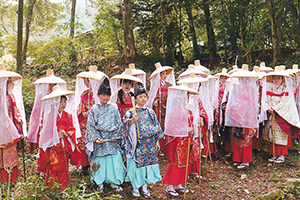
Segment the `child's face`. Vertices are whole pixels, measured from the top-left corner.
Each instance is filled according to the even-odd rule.
[[[167,71],[164,71],[160,73],[161,80],[165,81],[167,77],[168,76]]]
[[[222,75],[221,74],[220,81],[223,85],[224,83],[225,85],[225,83],[227,79],[227,77]]]
[[[57,84],[50,83],[48,87],[48,91],[50,94],[53,90],[53,87]]]
[[[148,95],[147,97],[146,93],[141,93],[143,94],[139,94],[136,98],[136,103],[137,103],[139,107],[143,107],[146,103],[148,99]]]
[[[273,81],[274,85],[278,86],[281,85],[283,78],[282,76],[274,75],[273,77]]]
[[[122,82],[121,85],[122,89],[126,92],[127,92],[131,89],[132,85],[131,83],[126,83]]]
[[[102,94],[98,95],[98,96],[100,100],[100,103],[103,105],[107,104],[110,99],[110,95]]]
[[[59,107],[59,113],[63,111],[66,107],[67,102],[65,98],[61,98],[60,104]]]

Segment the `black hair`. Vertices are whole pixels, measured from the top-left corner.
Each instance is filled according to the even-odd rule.
[[[124,83],[125,84],[130,83],[133,87],[133,81],[131,80],[125,79],[121,79],[120,82],[120,84]]]
[[[118,92],[118,97],[120,101],[121,105],[125,105],[124,101],[123,100],[123,96],[124,92],[123,89],[120,89]],[[129,92],[130,96],[134,96],[134,95],[131,91]]]
[[[60,102],[63,98],[67,101],[68,100],[66,96],[64,95],[63,94],[60,98]]]
[[[100,83],[98,90],[98,95],[101,95],[102,94],[110,96],[111,95],[111,91],[109,81],[107,77],[103,77]]]

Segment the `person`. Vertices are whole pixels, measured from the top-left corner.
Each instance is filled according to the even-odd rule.
[[[62,89],[66,89],[66,81],[59,77],[55,76],[52,69],[48,69],[47,71],[46,69],[46,75],[47,76],[40,78],[34,82],[35,88],[35,98],[34,103],[30,117],[28,133],[27,141],[29,142],[29,153],[33,153],[37,146],[39,139],[40,132],[41,128],[42,119],[43,113],[42,115],[41,110],[43,110],[43,106],[41,103],[41,99],[46,95],[51,93],[55,85],[60,85],[58,86]]]
[[[299,120],[299,116],[297,112],[297,108],[294,99],[292,78],[279,66],[276,66],[274,72],[267,73],[263,87],[266,87],[266,92],[262,98],[266,100],[267,105],[266,109],[269,115],[268,120],[265,126],[263,138],[269,142],[269,153],[273,156],[267,160],[270,162],[281,163],[285,162],[285,155],[288,155],[288,151],[287,149],[291,144],[288,139],[290,137],[298,137],[300,124]],[[268,83],[272,83],[268,88]]]
[[[128,68],[121,74],[117,75],[116,75],[111,78],[112,96],[111,103],[116,103],[119,109],[121,117],[123,117],[127,111],[131,108],[132,108],[132,103],[131,98],[133,94],[131,90],[133,86],[134,86],[136,82],[142,82],[140,79],[132,75],[132,70]]]
[[[22,77],[18,74],[14,72],[10,71],[6,71],[4,64],[0,63],[0,120],[1,118],[0,127],[1,131],[0,136],[0,183],[5,183],[9,181],[9,175],[12,182],[16,182],[20,175],[19,171],[18,166],[19,161],[18,152],[22,151],[23,147],[23,142],[24,134],[26,137],[26,126],[24,126],[24,122],[26,125],[24,108],[22,94]]]
[[[146,87],[146,72],[140,69],[135,68],[135,64],[134,63],[130,63],[128,68],[131,69],[132,73],[132,76],[134,76],[140,79],[142,82],[144,86],[145,89]]]
[[[190,164],[193,163],[192,156],[188,155],[189,150],[193,144],[192,138],[194,134],[193,117],[193,113],[187,108],[188,98],[188,94],[199,94],[197,91],[187,86],[187,83],[183,83],[182,85],[178,86],[172,86],[168,88],[168,99],[166,113],[165,140],[164,150],[168,159],[168,164],[165,173],[163,177],[162,183],[167,185],[166,191],[173,196],[177,196],[179,195],[176,190],[180,192],[188,192],[190,191],[181,184],[187,183],[187,177],[191,170]]]
[[[151,83],[150,87],[149,96],[148,107],[153,109],[156,115],[157,116],[163,131],[164,131],[165,119],[166,111],[166,107],[168,92],[168,87],[175,85],[175,80],[174,75],[173,68],[169,66],[162,66],[159,62],[155,64],[156,70],[151,74],[150,79],[150,83]],[[164,139],[160,139],[160,147],[164,146]],[[160,155],[164,157],[164,154],[161,150]]]
[[[155,183],[161,180],[161,177],[159,169],[158,160],[159,140],[164,137],[164,135],[157,118],[154,112],[151,108],[146,107],[148,96],[145,89],[141,83],[136,83],[134,90],[134,95],[136,102],[136,106],[127,111],[123,118],[126,135],[126,144],[127,168],[127,175],[125,181],[131,182],[133,189],[133,197],[140,197],[139,187],[143,187],[142,188],[144,195],[150,197],[151,194],[147,188],[147,184]]]
[[[258,91],[257,82],[259,77],[257,73],[252,72],[248,71],[248,65],[243,64],[241,70],[234,72],[231,76],[231,84],[229,88],[229,94],[225,112],[225,126],[228,126],[232,127],[232,135],[231,142],[233,154],[233,158],[234,166],[237,166],[238,169],[242,169],[249,166],[249,163],[253,161],[252,150],[252,139],[256,134],[258,127],[258,115],[259,111],[258,104]]]
[[[103,182],[110,183],[111,187],[119,191],[123,190],[120,185],[123,183],[125,175],[125,168],[123,164],[121,154],[124,150],[123,143],[124,138],[120,113],[116,104],[109,102],[111,94],[111,91],[109,81],[107,77],[102,77],[98,91],[98,95],[100,102],[93,105],[88,116],[86,140],[86,153],[89,155],[91,167],[91,181],[94,181],[98,186],[100,192],[103,192],[104,186]]]
[[[69,161],[70,157],[77,165],[80,163],[81,153],[76,143],[76,130],[73,123],[73,115],[75,115],[75,109],[72,114],[66,112],[67,102],[68,98],[71,99],[72,91],[62,90],[58,86],[54,86],[52,92],[41,99],[45,105],[43,110],[44,114],[42,128],[40,134],[39,144],[38,171],[41,172],[46,173],[45,184],[46,186],[53,187],[56,181],[59,184],[57,190],[63,190],[69,186],[68,172],[69,168]]]
[[[86,139],[87,121],[90,109],[97,102],[99,102],[99,98],[97,96],[97,91],[99,87],[100,81],[104,75],[107,77],[103,72],[97,71],[97,66],[90,66],[88,71],[82,72],[78,74],[76,78],[75,101],[75,106],[77,109],[77,117],[80,125],[81,137],[78,138],[78,147],[80,148],[82,157],[81,162],[79,169],[83,175],[89,175],[88,170],[90,166],[88,155],[86,153],[86,149],[85,145]]]

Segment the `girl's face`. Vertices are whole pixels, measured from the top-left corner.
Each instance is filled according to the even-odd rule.
[[[165,81],[167,77],[168,76],[167,71],[164,71],[160,73],[161,80]]]
[[[48,87],[48,93],[51,93],[53,91],[53,87],[57,84],[50,83]]]
[[[122,82],[121,85],[122,89],[126,92],[127,92],[132,88],[132,84],[130,83],[126,83]]]
[[[282,76],[274,75],[273,78],[273,82],[275,86],[277,86],[281,85],[283,78]]]
[[[221,75],[220,77],[220,81],[222,84],[226,84],[225,83],[228,77]]]
[[[136,103],[137,103],[139,107],[143,107],[146,103],[148,99],[148,95],[147,97],[146,93],[141,93],[143,94],[139,94],[136,98]]]
[[[100,103],[103,105],[107,104],[110,99],[110,95],[102,94],[99,95],[98,93],[99,100],[100,98]]]
[[[60,113],[66,108],[67,100],[65,98],[61,98],[58,112]]]
[[[90,79],[88,78],[84,78],[84,82],[87,87],[90,88]]]

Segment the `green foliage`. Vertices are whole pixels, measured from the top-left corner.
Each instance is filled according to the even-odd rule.
[[[289,197],[288,199],[296,199],[300,199],[300,182],[298,181],[294,183],[293,182],[293,186],[291,186],[284,188],[284,193],[286,197]],[[290,197],[291,195],[293,197],[291,198]]]

